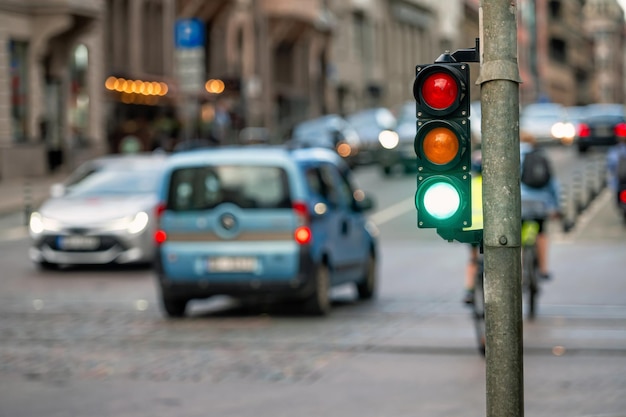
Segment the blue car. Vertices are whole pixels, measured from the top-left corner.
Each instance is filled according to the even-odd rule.
[[[200,150],[174,155],[168,160],[159,195],[156,266],[163,311],[169,317],[184,317],[188,301],[219,295],[247,298],[260,298],[266,301],[297,301],[306,312],[324,316],[332,310],[328,292],[331,286],[349,283],[355,284],[360,299],[370,299],[375,295],[377,276],[377,250],[376,229],[366,218],[364,213],[373,207],[373,201],[354,185],[349,167],[336,152],[324,148],[293,149],[269,146],[251,146]]]

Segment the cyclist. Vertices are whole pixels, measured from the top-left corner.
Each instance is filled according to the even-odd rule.
[[[482,200],[482,156],[480,150],[472,152],[472,181],[471,185],[472,199],[472,225],[471,229],[482,229],[483,225]],[[466,304],[472,304],[474,300],[473,291],[475,278],[478,266],[479,246],[477,242],[470,244],[470,255],[468,263],[466,267],[465,286],[465,294],[462,301]]]
[[[559,185],[555,177],[552,173],[551,165],[545,154],[537,145],[533,135],[524,131],[520,131],[520,163],[523,172],[524,166],[524,161],[531,153],[536,152],[544,155],[550,176],[545,185],[539,187],[529,185],[524,182],[524,176],[522,171],[522,180],[520,185],[522,212],[522,219],[534,221],[538,224],[538,230],[536,240],[538,269],[539,277],[544,280],[548,280],[552,278],[548,267],[548,245],[549,245],[545,221],[550,218],[560,216],[559,199]]]

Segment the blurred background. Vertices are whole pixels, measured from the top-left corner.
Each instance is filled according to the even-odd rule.
[[[0,53],[0,127],[0,181],[27,176],[41,176],[64,167],[71,169],[92,156],[121,152],[121,139],[131,136],[139,141],[141,150],[172,149],[181,141],[206,136],[220,111],[228,112],[231,123],[222,143],[236,143],[242,135],[258,135],[275,142],[286,140],[297,123],[331,113],[345,117],[362,109],[383,107],[395,110],[410,99],[415,64],[430,63],[445,50],[473,47],[479,34],[479,0],[288,0],[86,0],[78,2],[65,0],[0,0],[1,37],[5,47]],[[624,102],[624,12],[618,0],[518,0],[518,49],[521,78],[521,104],[552,102],[567,106]],[[480,88],[472,85],[472,100],[480,99]],[[472,64],[473,79],[479,75],[478,64]]]
[[[477,351],[472,315],[461,299],[469,251],[466,245],[446,242],[432,230],[417,229],[415,202],[416,180],[414,66],[433,62],[442,52],[475,47],[479,32],[479,0],[0,0],[0,191],[0,416],[153,416],[166,415],[379,417],[384,416],[485,416],[485,360]],[[48,242],[83,256],[101,240],[109,245],[112,232],[134,254],[152,234],[148,215],[158,214],[156,195],[143,196],[137,182],[115,160],[134,160],[121,153],[149,153],[148,186],[157,176],[151,168],[163,168],[163,154],[207,146],[289,142],[332,148],[349,163],[352,180],[376,202],[367,214],[368,230],[377,237],[380,285],[377,298],[357,304],[354,288],[332,290],[333,315],[322,319],[295,314],[292,309],[238,304],[229,299],[193,300],[186,319],[164,319],[153,265],[33,265],[33,236],[52,225]],[[626,135],[624,112],[626,71],[624,2],[615,0],[516,0],[520,76],[520,127],[533,133],[550,158],[561,189],[562,219],[549,221],[551,281],[542,286],[537,319],[523,321],[525,415],[537,417],[624,417],[626,377],[626,218],[606,180],[608,147]],[[110,191],[88,196],[57,205],[49,223],[40,202],[99,171],[114,180],[125,200],[138,200],[132,207]],[[480,87],[471,83],[471,122],[473,146],[481,142]],[[240,147],[232,155],[254,153],[259,147]],[[479,63],[471,63],[472,80],[480,75]],[[60,233],[57,217],[63,217],[68,231]],[[251,241],[233,240],[249,248]],[[87,239],[87,226],[96,229]]]

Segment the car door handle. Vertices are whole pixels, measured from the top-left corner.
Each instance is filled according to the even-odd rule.
[[[349,230],[349,225],[347,220],[345,219],[343,219],[341,223],[341,234],[343,235],[347,235]]]

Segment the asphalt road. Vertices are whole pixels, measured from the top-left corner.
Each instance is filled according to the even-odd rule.
[[[334,311],[329,318],[309,318],[285,309],[263,307],[243,308],[225,297],[193,304],[191,318],[165,321],[159,309],[151,270],[134,268],[75,269],[39,273],[27,260],[27,242],[19,213],[0,220],[0,417],[31,416],[256,416],[375,416],[485,416],[485,360],[477,354],[468,310],[460,303],[466,246],[445,242],[430,230],[416,230],[412,198],[416,181],[410,175],[384,179],[374,168],[357,170],[357,179],[365,190],[374,192],[378,207],[372,215],[381,232],[380,295],[371,303],[356,303],[352,288],[340,288],[334,292]],[[626,231],[611,204],[611,195],[605,190],[577,217],[573,232],[564,235],[558,223],[549,225],[555,238],[550,255],[555,280],[544,286],[536,321],[524,321],[524,387],[526,416],[557,417],[625,416],[626,404],[626,256]],[[565,184],[576,175],[576,155],[565,149],[553,152]]]

